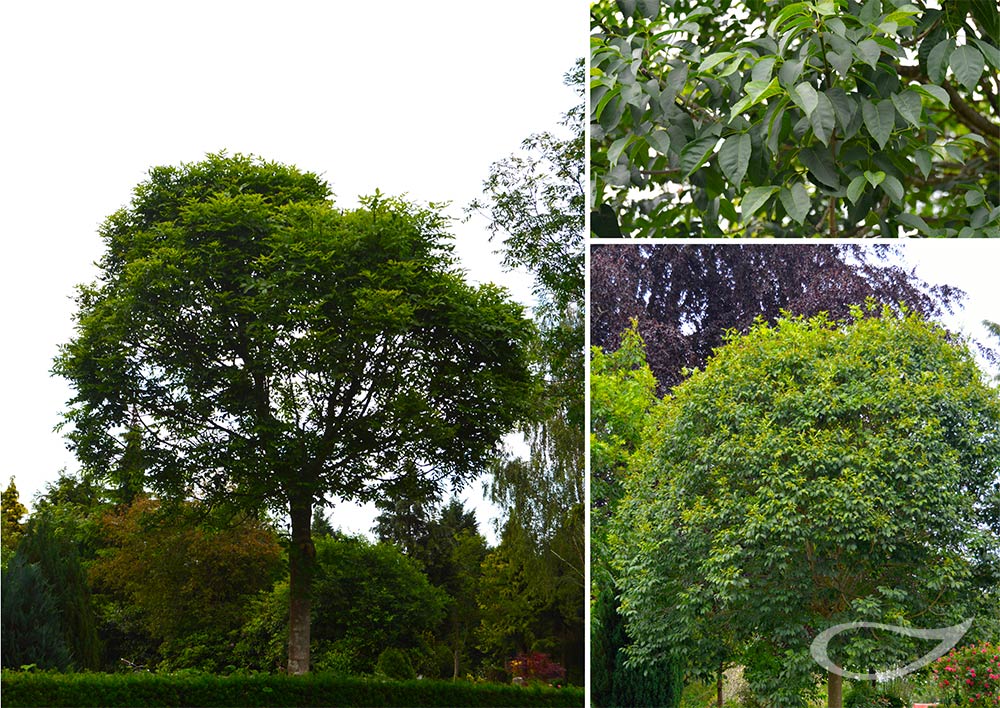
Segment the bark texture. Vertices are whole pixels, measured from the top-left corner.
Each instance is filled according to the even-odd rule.
[[[290,506],[291,530],[291,542],[289,550],[290,587],[289,637],[287,674],[296,675],[308,673],[310,666],[310,640],[311,584],[315,561],[315,548],[311,538],[312,499],[308,498],[291,499]]]

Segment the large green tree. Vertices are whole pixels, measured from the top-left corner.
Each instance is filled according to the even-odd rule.
[[[662,404],[641,465],[633,464],[611,538],[635,663],[650,663],[662,656],[696,654],[722,627],[743,645],[741,658],[752,684],[782,706],[804,705],[802,693],[818,675],[808,651],[811,640],[823,629],[843,622],[870,621],[929,628],[953,625],[974,614],[983,591],[997,585],[1000,454],[1000,400],[966,347],[920,317],[872,307],[855,309],[851,320],[785,318],[773,326],[760,322],[744,336],[733,333],[702,369],[693,372]],[[836,664],[854,670],[890,666],[924,652],[892,635],[873,639],[856,635],[856,640],[831,648]],[[840,708],[839,675],[829,674],[830,707]]]
[[[764,0],[598,0],[592,7],[591,103],[594,230],[598,236],[802,236],[849,237],[872,236],[995,237],[1000,235],[1000,13],[994,0],[809,0],[787,3]]]
[[[332,207],[328,186],[314,174],[254,158],[219,154],[194,164],[154,168],[136,189],[130,205],[112,215],[100,229],[106,246],[97,283],[79,288],[76,336],[63,347],[54,367],[76,390],[66,417],[70,443],[90,472],[106,475],[123,468],[121,457],[138,432],[144,480],[157,493],[253,508],[267,506],[287,513],[291,520],[289,673],[309,671],[309,589],[315,554],[310,532],[313,507],[329,495],[358,500],[373,499],[414,464],[425,478],[463,480],[479,472],[496,453],[500,438],[522,419],[534,386],[525,351],[533,328],[503,290],[492,285],[469,287],[455,266],[441,212],[377,195],[363,200],[363,207],[347,211]]]

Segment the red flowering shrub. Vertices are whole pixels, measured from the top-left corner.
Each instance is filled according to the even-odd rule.
[[[942,699],[949,706],[967,706],[971,708],[996,708],[1000,703],[1000,646],[985,642],[978,645],[971,645],[951,650],[947,655],[937,659],[933,665],[932,672],[934,679],[942,690]]]
[[[507,663],[507,669],[517,682],[529,683],[540,682],[552,684],[559,682],[565,677],[566,669],[558,663],[551,660],[550,656],[540,652],[520,653]]]

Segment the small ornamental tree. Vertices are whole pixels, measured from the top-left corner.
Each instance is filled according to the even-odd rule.
[[[597,236],[659,236],[682,237],[755,236],[895,237],[905,234],[938,237],[996,237],[1000,232],[1000,43],[1000,11],[995,0],[806,0],[798,3],[763,0],[597,0],[592,7],[591,95],[593,227]]]
[[[550,683],[560,681],[565,677],[566,669],[556,662],[547,654],[540,652],[520,653],[507,662],[507,669],[513,678],[525,683],[543,682]]]
[[[918,316],[873,307],[855,308],[852,320],[785,318],[772,327],[760,322],[743,337],[732,333],[702,370],[692,371],[658,410],[657,430],[648,436],[642,465],[633,463],[610,537],[634,663],[650,664],[665,654],[696,655],[723,632],[740,651],[751,684],[783,705],[799,706],[820,672],[808,653],[812,639],[826,628],[845,622],[864,621],[929,628],[951,626],[974,614],[983,583],[997,584],[990,569],[1000,547],[996,490],[1000,476],[1000,395],[986,383],[969,350]],[[836,665],[863,671],[906,664],[925,651],[893,634],[872,637],[860,632],[829,648]],[[830,673],[829,708],[840,708],[840,676]]]
[[[97,283],[79,288],[76,336],[63,347],[54,369],[76,388],[66,416],[71,447],[92,474],[120,470],[131,489],[138,468],[145,484],[160,496],[198,498],[257,511],[264,506],[288,514],[291,522],[289,673],[309,670],[309,590],[315,554],[311,536],[312,509],[328,495],[359,501],[376,499],[402,475],[416,473],[432,481],[469,479],[495,457],[502,437],[523,418],[535,387],[525,353],[534,328],[503,290],[493,285],[469,287],[455,265],[441,212],[375,194],[351,212],[333,208],[327,185],[314,174],[254,158],[219,154],[194,164],[155,168],[135,190],[131,204],[110,217],[100,230],[106,245]]]

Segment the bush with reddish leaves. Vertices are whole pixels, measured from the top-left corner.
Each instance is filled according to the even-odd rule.
[[[996,708],[1000,703],[1000,646],[985,642],[977,645],[970,645],[952,650],[946,655],[936,660],[932,668],[932,674],[938,686],[942,689],[942,701],[947,705],[974,708]]]
[[[535,683],[546,683],[552,685],[560,685],[565,677],[566,669],[558,663],[553,661],[547,654],[540,652],[520,653],[507,663],[507,669],[516,682],[528,684]]]

